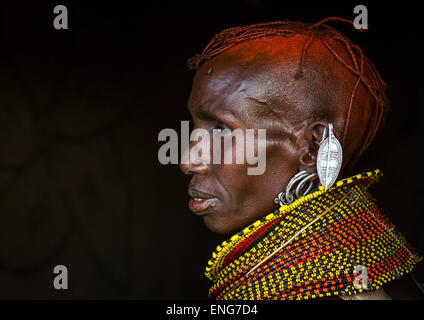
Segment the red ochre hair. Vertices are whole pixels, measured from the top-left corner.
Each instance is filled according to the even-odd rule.
[[[242,42],[255,39],[262,39],[272,37],[290,37],[300,34],[308,37],[303,48],[299,63],[299,68],[295,78],[302,78],[304,60],[309,46],[314,39],[319,39],[340,63],[357,78],[350,97],[342,140],[344,142],[349,123],[352,106],[356,91],[360,83],[364,85],[373,97],[375,101],[371,115],[371,119],[361,147],[357,156],[360,156],[369,146],[373,140],[389,108],[387,99],[385,95],[386,84],[382,79],[373,64],[364,55],[361,49],[338,31],[325,23],[329,21],[335,20],[347,22],[353,25],[352,21],[336,17],[328,17],[314,24],[298,22],[280,21],[256,24],[226,29],[212,38],[201,54],[198,54],[188,60],[188,65],[190,69],[197,70],[201,64],[228,49]],[[346,61],[340,51],[339,47],[335,47],[330,44],[330,40],[338,41],[351,58],[351,61]]]

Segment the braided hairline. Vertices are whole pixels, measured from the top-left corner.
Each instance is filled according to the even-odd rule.
[[[320,39],[327,48],[338,61],[357,78],[351,94],[347,110],[344,129],[342,138],[342,142],[345,140],[350,119],[352,104],[358,87],[361,81],[376,101],[373,109],[369,126],[362,145],[357,156],[360,156],[369,146],[373,140],[388,110],[388,105],[385,93],[386,85],[372,63],[365,57],[360,48],[335,29],[324,23],[329,21],[336,20],[347,22],[353,25],[352,21],[336,17],[328,17],[314,24],[307,24],[299,22],[280,21],[256,24],[239,27],[229,28],[214,36],[205,48],[201,54],[198,54],[188,60],[188,65],[190,69],[198,69],[201,64],[224,51],[244,41],[274,37],[290,37],[299,34],[309,36],[302,51],[298,70],[295,76],[296,79],[302,77],[303,71],[303,66],[307,50],[314,37]],[[330,44],[331,40],[340,42],[349,54],[352,61],[349,62],[342,58],[335,47]]]

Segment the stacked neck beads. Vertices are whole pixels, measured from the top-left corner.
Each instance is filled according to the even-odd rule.
[[[282,206],[279,210],[254,223],[218,246],[206,268],[206,276],[215,282],[209,293],[210,298],[217,299],[308,299],[343,294],[351,295],[367,290],[377,290],[385,283],[398,278],[409,271],[422,259],[396,230],[393,225],[378,209],[368,191],[368,187],[381,177],[381,172],[377,170],[338,181],[335,186],[326,191],[322,188],[311,194],[301,198],[289,205]]]

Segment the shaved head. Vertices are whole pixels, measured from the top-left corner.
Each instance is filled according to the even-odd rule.
[[[266,39],[257,39],[241,43],[227,50],[204,63],[197,72],[194,81],[206,74],[210,85],[219,86],[224,90],[241,95],[256,102],[258,106],[249,116],[261,118],[273,123],[273,127],[280,134],[288,134],[293,133],[303,124],[319,120],[324,120],[334,124],[335,130],[341,140],[346,124],[349,103],[357,78],[337,60],[320,40],[316,39],[309,44],[308,54],[303,63],[301,76],[299,76],[299,62],[307,37],[302,34],[286,38],[275,37]],[[370,122],[375,101],[361,82],[356,90],[349,121],[350,125],[342,143],[345,153],[345,164],[359,151]],[[191,92],[195,95],[202,92]]]
[[[388,100],[385,95],[386,84],[381,78],[374,66],[365,56],[360,48],[335,29],[325,23],[329,21],[341,21],[353,24],[350,20],[334,17],[330,17],[313,24],[300,22],[280,21],[251,25],[226,29],[213,37],[202,53],[190,58],[188,62],[190,68],[197,69],[205,62],[224,53],[238,55],[241,67],[251,63],[261,66],[275,68],[276,78],[280,78],[278,72],[283,71],[287,76],[291,73],[294,79],[308,78],[304,81],[298,81],[297,86],[293,86],[293,91],[307,87],[319,90],[320,99],[314,99],[314,104],[321,100],[322,106],[316,115],[320,116],[324,115],[330,116],[344,111],[345,117],[344,122],[339,119],[334,120],[336,128],[341,135],[342,143],[347,142],[348,153],[355,153],[356,159],[368,148],[375,136],[389,108]],[[356,136],[361,135],[362,140],[359,146],[348,137],[352,135]],[[316,97],[315,91],[309,90],[312,94],[309,102]],[[364,132],[358,132],[358,125],[365,128]],[[347,91],[350,95],[346,103],[344,95]],[[316,106],[310,106],[310,110],[317,110]],[[354,129],[349,128],[352,120]],[[344,74],[341,69],[346,70]]]

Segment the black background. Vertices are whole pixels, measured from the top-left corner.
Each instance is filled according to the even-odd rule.
[[[343,22],[332,24],[356,42],[375,65],[388,85],[387,93],[392,109],[386,124],[371,147],[357,166],[358,172],[380,167],[385,177],[372,189],[382,209],[420,252],[424,252],[422,184],[422,133],[423,105],[422,75],[424,68],[422,46],[422,19],[418,7],[403,1],[394,5],[352,1],[340,3],[293,1],[247,1],[204,1],[142,4],[137,1],[56,1],[1,1],[0,14],[0,298],[96,298],[205,299],[210,284],[203,275],[204,268],[215,246],[226,238],[213,234],[187,208],[186,186],[189,178],[182,175],[176,165],[161,166],[157,158],[159,131],[165,128],[179,129],[180,121],[190,119],[186,106],[193,74],[186,66],[186,59],[199,52],[214,34],[228,27],[274,20],[297,20],[314,23],[328,15],[354,19],[353,8],[359,4],[367,5],[369,13],[369,31],[359,32]],[[53,267],[59,264],[67,265],[69,273],[69,289],[58,291],[53,288]],[[59,4],[67,5],[69,15],[69,30],[53,29],[53,7]]]

